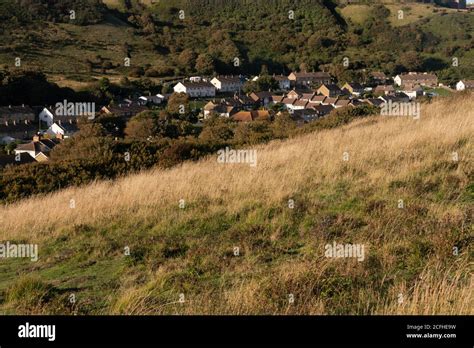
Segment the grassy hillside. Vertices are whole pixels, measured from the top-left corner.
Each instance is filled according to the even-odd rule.
[[[215,157],[167,170],[150,171],[113,182],[101,182],[82,188],[69,189],[44,197],[34,198],[0,208],[0,241],[39,243],[40,261],[5,259],[0,262],[0,311],[6,313],[60,313],[195,314],[212,313],[265,314],[376,314],[473,314],[473,283],[471,274],[474,188],[473,184],[474,122],[474,99],[468,95],[447,98],[422,106],[421,119],[372,117],[357,121],[343,127],[257,147],[258,164],[255,168],[242,164],[218,164]],[[365,260],[326,258],[324,246],[335,242],[365,244]],[[77,298],[74,304],[69,301],[71,293]],[[348,162],[343,160],[344,151],[349,154]],[[452,152],[457,152],[459,159],[454,161]],[[453,255],[453,247],[459,248],[459,254]],[[294,208],[289,208],[289,200],[294,200]],[[295,303],[288,303],[292,294]],[[127,247],[131,255],[124,255]]]
[[[437,17],[441,13],[456,13],[455,9],[436,7],[432,5],[428,4],[411,3],[405,4],[396,3],[389,1],[384,2],[384,4],[390,11],[390,15],[389,19],[391,24],[394,26],[401,26],[410,24],[426,18]],[[351,4],[353,5],[348,5],[341,9],[341,13],[345,19],[350,19],[353,23],[361,24],[370,17],[371,5],[361,4]],[[403,19],[399,18],[399,11],[403,10]]]

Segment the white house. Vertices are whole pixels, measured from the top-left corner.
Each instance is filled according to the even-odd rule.
[[[58,137],[57,136],[59,135],[64,138],[67,138],[73,135],[74,133],[78,131],[78,127],[74,124],[70,123],[66,123],[56,122],[50,126],[46,132],[49,135]]]
[[[178,82],[174,87],[174,93],[184,93],[192,97],[215,97],[216,94],[216,90],[214,85],[208,82],[200,81],[202,82],[195,82],[186,81],[182,82]]]
[[[424,90],[420,87],[422,86],[414,86],[410,88],[405,88],[402,92],[406,94],[410,99],[410,100],[415,99],[418,97],[423,96],[424,92]]]
[[[456,90],[458,91],[462,91],[468,89],[474,89],[474,80],[460,80],[456,85]]]
[[[298,99],[292,98],[285,98],[280,102],[285,105],[286,109],[290,110],[294,110],[294,108],[293,106],[297,100]]]
[[[292,110],[302,110],[306,109],[309,103],[307,100],[297,100],[292,104],[290,104],[288,108]]]
[[[54,123],[55,113],[53,109],[51,108],[47,108],[45,107],[39,114],[39,120],[45,122],[48,127],[49,127]]]
[[[234,92],[239,92],[243,86],[243,82],[241,78],[237,76],[226,76],[222,77],[214,77],[210,82],[214,85],[218,92],[224,93],[229,92],[236,93]]]
[[[397,75],[394,79],[395,84],[399,86],[409,87],[413,87],[418,85],[423,86],[432,87],[436,87],[438,84],[438,79],[436,75],[432,74],[424,73],[419,73],[412,72],[405,74]]]
[[[40,121],[46,123],[47,127],[50,127],[53,123],[58,122],[66,123],[67,122],[77,122],[77,120],[78,116],[74,115],[58,115],[53,107],[45,107],[39,114],[38,116]]]

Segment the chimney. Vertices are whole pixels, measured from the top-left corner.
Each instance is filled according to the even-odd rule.
[[[40,141],[42,137],[41,138],[41,134],[37,133],[37,134],[33,136],[33,142],[38,142]]]

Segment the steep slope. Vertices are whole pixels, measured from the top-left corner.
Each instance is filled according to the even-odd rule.
[[[473,172],[474,98],[466,94],[457,98],[441,100],[422,106],[420,120],[403,117],[374,117],[354,122],[345,127],[257,147],[257,166],[217,163],[216,157],[164,171],[151,171],[112,182],[102,182],[83,188],[68,189],[42,198],[35,198],[0,208],[0,241],[38,243],[39,261],[8,259],[0,261],[0,309],[7,313],[120,313],[134,314],[193,313],[309,313],[332,314],[403,313],[413,314],[472,313],[473,285],[468,263],[472,258]],[[362,261],[352,258],[329,258],[325,256],[325,246],[334,242],[362,244],[366,251]],[[70,294],[75,294],[76,304],[69,303]]]

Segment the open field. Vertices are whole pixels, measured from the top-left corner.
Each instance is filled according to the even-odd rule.
[[[356,4],[358,5],[348,5],[342,9],[341,8],[341,12],[342,16],[346,19],[350,19],[353,22],[357,24],[361,24],[368,18],[370,11],[370,6],[368,5],[360,5]]]
[[[429,18],[437,15],[441,12],[446,13],[451,13],[456,12],[456,10],[447,8],[437,8],[431,5],[423,4],[387,4],[386,7],[391,11],[390,21],[393,26],[401,26],[410,24],[425,18]],[[402,18],[399,18],[399,11],[403,11]]]
[[[39,244],[39,261],[9,259],[0,262],[0,311],[6,313],[119,314],[473,314],[472,248],[474,187],[473,178],[474,100],[471,95],[462,94],[422,105],[420,121],[405,117],[372,117],[359,120],[341,128],[322,131],[288,140],[257,146],[258,164],[255,168],[244,164],[219,164],[214,157],[195,163],[186,163],[173,169],[149,171],[112,182],[98,182],[87,187],[67,189],[44,197],[33,198],[0,208],[0,240]],[[366,251],[364,260],[325,258],[325,245],[333,242],[363,244]],[[72,293],[78,301],[73,305],[67,300]]]
[[[457,11],[453,9],[436,7],[428,4],[423,4],[411,3],[405,4],[395,3],[388,1],[383,4],[390,10],[391,14],[389,19],[391,24],[394,26],[401,26],[416,22],[422,19],[429,18],[437,15],[442,12],[445,13],[453,13]],[[348,5],[341,10],[342,17],[351,19],[355,24],[362,24],[369,16],[371,8],[369,5],[358,4]],[[399,11],[403,11],[403,18],[399,18]]]

